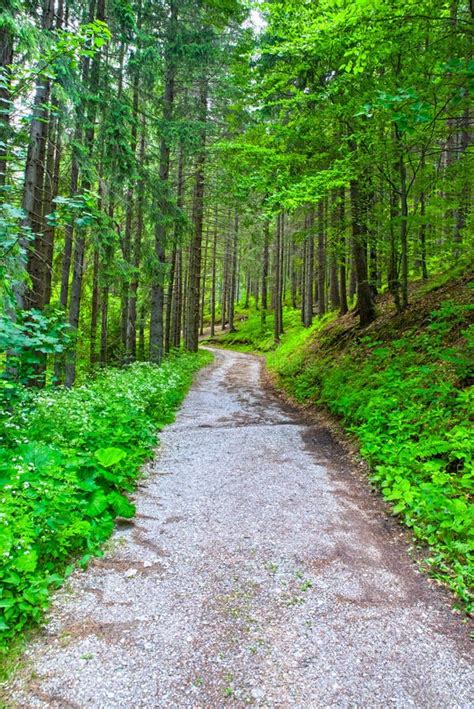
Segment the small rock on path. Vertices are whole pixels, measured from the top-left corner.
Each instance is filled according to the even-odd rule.
[[[136,495],[137,519],[116,531],[112,550],[84,573],[77,570],[67,588],[57,595],[44,631],[28,646],[23,667],[8,687],[9,707],[206,707],[430,707],[468,707],[474,703],[473,675],[466,629],[451,613],[442,593],[416,570],[378,502],[360,481],[327,431],[310,425],[261,386],[261,361],[253,356],[216,350],[216,361],[199,375],[174,424],[164,430],[158,455]]]

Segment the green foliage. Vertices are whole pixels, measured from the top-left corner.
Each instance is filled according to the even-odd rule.
[[[262,326],[261,312],[253,310],[245,315],[245,319],[240,322],[238,328],[235,332],[229,332],[218,337],[218,343],[245,351],[257,351],[267,353],[275,351],[274,332],[274,314],[272,310],[267,313],[266,322]],[[311,333],[333,319],[334,314],[329,314],[315,323],[312,328],[305,328],[302,323],[300,311],[287,306],[283,310],[284,333],[281,337],[281,344],[272,357],[271,361],[278,361],[280,357],[284,358],[298,345],[303,343]]]
[[[101,544],[111,535],[116,516],[128,518],[134,516],[135,508],[126,495],[133,490],[142,464],[156,444],[156,430],[170,422],[190,383],[194,371],[210,359],[208,352],[172,357],[159,367],[151,364],[137,363],[123,370],[107,370],[88,383],[71,390],[47,390],[37,393],[25,392],[12,417],[3,419],[0,458],[0,489],[2,527],[0,533],[0,552],[2,559],[0,574],[0,649],[4,652],[13,637],[39,619],[48,604],[51,589],[57,587],[71,572],[76,558],[84,566],[93,555],[100,554]]]
[[[15,322],[10,317],[0,314],[0,352],[8,354],[7,366],[0,377],[0,407],[5,399],[21,395],[13,383],[29,384],[38,378],[38,366],[40,366],[45,355],[61,353],[68,347],[72,340],[72,331],[68,324],[64,322],[62,311],[50,311],[28,310],[30,311],[18,311]]]

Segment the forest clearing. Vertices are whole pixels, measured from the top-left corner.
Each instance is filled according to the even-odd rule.
[[[7,707],[207,707],[258,705],[280,707],[469,707],[474,701],[472,643],[474,516],[473,493],[473,249],[472,178],[474,9],[468,0],[268,0],[40,0],[6,0],[0,11],[0,387],[0,702]]]

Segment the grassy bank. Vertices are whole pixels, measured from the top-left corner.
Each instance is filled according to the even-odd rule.
[[[40,620],[49,600],[51,590],[60,585],[71,572],[76,561],[84,566],[93,555],[100,554],[101,545],[112,534],[115,517],[132,517],[136,509],[126,496],[133,490],[143,462],[149,457],[156,443],[156,431],[171,421],[189,386],[194,372],[211,359],[211,354],[204,352],[171,357],[160,366],[138,362],[122,370],[106,370],[88,383],[73,389],[47,390],[33,395],[26,389],[11,411],[4,407],[0,422],[2,434],[0,457],[1,516],[0,551],[2,562],[0,570],[0,658],[6,658],[8,646],[21,632]]]
[[[275,372],[284,388],[298,401],[328,408],[358,440],[361,453],[370,465],[373,479],[392,506],[393,513],[409,526],[418,540],[428,547],[427,562],[431,573],[450,587],[469,611],[473,608],[474,491],[472,418],[474,398],[472,385],[474,337],[472,295],[472,284],[466,278],[456,283],[421,285],[414,290],[410,310],[397,317],[387,297],[379,301],[379,319],[368,328],[360,329],[353,314],[316,322],[310,330],[303,329],[292,312],[287,312],[283,342],[276,350],[272,345],[271,326],[262,333],[259,314],[251,314],[248,320],[240,323],[239,332],[225,335],[221,341],[229,346],[264,352],[270,369]]]

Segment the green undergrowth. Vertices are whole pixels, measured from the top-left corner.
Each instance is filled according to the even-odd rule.
[[[108,369],[83,385],[73,389],[49,389],[33,395],[26,389],[14,405],[4,406],[1,416],[0,484],[1,508],[0,547],[0,659],[6,661],[8,645],[23,631],[38,622],[48,604],[51,590],[59,586],[71,572],[76,561],[84,567],[93,555],[100,555],[102,543],[111,535],[116,517],[132,517],[136,510],[126,495],[134,490],[141,466],[156,446],[156,432],[171,421],[192,380],[193,373],[213,357],[207,352],[172,356],[160,366],[144,363],[136,363],[124,369]]]
[[[262,347],[255,335],[256,320],[242,323],[240,333],[233,340],[243,340],[247,331],[253,350],[265,352],[269,368],[276,373],[282,386],[300,403],[322,405],[339,418],[344,426],[359,441],[361,454],[370,464],[373,479],[391,505],[394,513],[410,528],[423,547],[428,548],[426,563],[432,575],[450,586],[469,613],[473,611],[474,527],[473,433],[472,422],[474,409],[473,376],[474,328],[471,324],[474,306],[469,305],[469,286],[465,285],[452,296],[448,293],[432,303],[423,290],[405,320],[382,317],[366,330],[360,330],[353,315],[326,325],[318,321],[310,331],[292,328],[278,349],[269,351],[267,333],[262,338]],[[232,345],[232,338],[226,335],[224,342]]]
[[[261,312],[252,310],[242,315],[243,319],[236,323],[236,332],[219,333],[213,342],[242,351],[268,353],[275,351],[281,352],[290,351],[302,345],[310,335],[334,319],[335,315],[331,313],[315,321],[311,328],[304,328],[301,321],[301,311],[286,306],[283,310],[284,332],[280,337],[280,344],[276,348],[274,338],[274,316],[273,311],[268,311],[265,323],[262,327]]]

